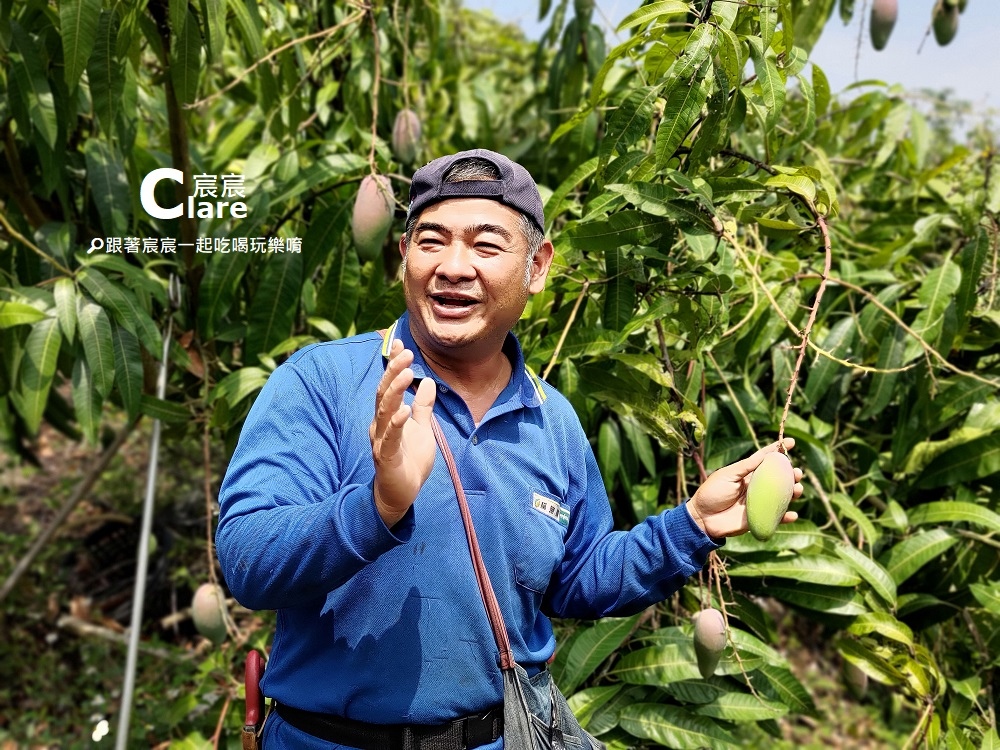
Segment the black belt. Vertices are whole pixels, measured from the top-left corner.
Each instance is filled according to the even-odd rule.
[[[459,719],[443,725],[386,725],[372,724],[299,709],[278,703],[276,709],[281,718],[299,730],[332,743],[365,750],[468,750],[494,742],[503,735],[503,706],[497,706],[484,713]]]

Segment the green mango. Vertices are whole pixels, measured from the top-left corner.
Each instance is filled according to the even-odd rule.
[[[191,607],[192,617],[197,631],[217,645],[221,644],[227,637],[225,593],[219,584],[204,583],[196,590]]]
[[[791,501],[795,481],[791,463],[785,454],[775,452],[767,454],[761,463],[753,472],[747,490],[747,517],[750,530],[754,537],[764,542],[772,537]]]
[[[694,632],[694,646],[699,670],[703,678],[707,678],[713,675],[725,648],[727,640],[726,626],[724,617],[718,609],[708,608],[698,612],[693,616]]]

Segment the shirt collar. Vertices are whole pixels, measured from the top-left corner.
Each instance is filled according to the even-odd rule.
[[[509,332],[503,346],[503,350],[512,363],[512,381],[509,385],[513,391],[512,398],[518,398],[524,407],[540,407],[547,397],[544,392],[540,378],[526,364],[519,341],[513,333]],[[381,352],[384,359],[388,358],[392,343],[397,338],[403,342],[404,346],[414,352],[414,361],[410,366],[416,378],[430,377],[436,381],[440,381],[426,363],[411,334],[408,310],[387,329],[382,346]]]

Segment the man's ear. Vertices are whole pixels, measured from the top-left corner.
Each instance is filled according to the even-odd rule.
[[[405,257],[406,251],[406,239],[405,234],[401,236],[399,242],[399,249],[401,257]]]
[[[554,252],[553,245],[549,239],[545,239],[534,256],[532,261],[530,281],[528,289],[529,293],[534,294],[541,292],[544,288],[547,275],[552,263]]]

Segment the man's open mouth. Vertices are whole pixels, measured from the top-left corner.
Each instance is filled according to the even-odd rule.
[[[448,307],[460,308],[469,307],[477,303],[476,299],[464,297],[458,297],[446,295],[433,295],[432,293],[431,298],[440,305]]]

